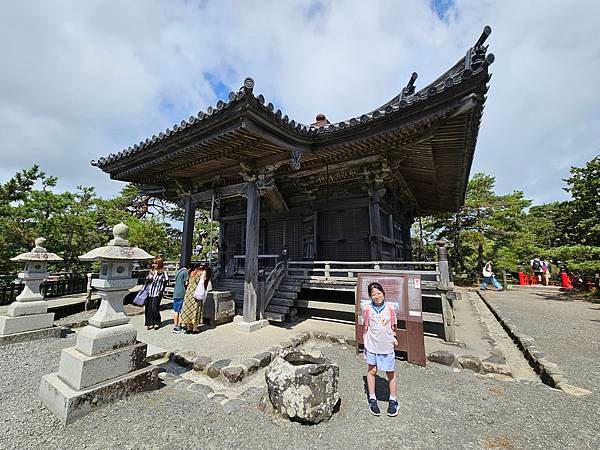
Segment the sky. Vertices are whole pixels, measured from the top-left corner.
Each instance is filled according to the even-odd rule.
[[[493,28],[488,43],[496,59],[472,169],[495,175],[498,194],[521,190],[537,204],[569,198],[562,188],[571,166],[581,166],[600,153],[600,39],[597,33],[600,1],[513,0],[378,0],[294,1],[290,0],[198,1],[188,0],[70,1],[56,0],[49,2],[21,0],[3,3],[0,14],[0,184],[20,170],[38,163],[46,173],[59,177],[58,189],[71,190],[79,185],[94,186],[102,197],[115,195],[124,186],[89,164],[91,160],[117,152],[204,110],[240,87],[247,75],[255,79],[255,94],[261,93],[294,120],[310,124],[321,111],[333,122],[360,115],[398,95],[413,71],[418,72],[417,89],[429,83],[459,60],[479,36],[485,24]]]

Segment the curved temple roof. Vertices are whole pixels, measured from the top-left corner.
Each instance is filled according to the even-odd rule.
[[[455,161],[447,160],[445,165],[450,166],[454,163],[460,167],[460,173],[453,174],[460,179],[453,200],[445,206],[443,200],[423,202],[421,210],[449,210],[457,208],[463,201],[489,80],[488,67],[494,60],[494,54],[488,53],[484,42],[491,33],[491,28],[486,26],[480,38],[453,67],[422,89],[415,91],[416,72],[411,78],[407,86],[387,103],[367,113],[337,123],[318,126],[304,124],[291,119],[265,100],[264,95],[254,95],[254,79],[246,78],[242,87],[236,92],[230,92],[227,102],[220,100],[212,107],[126,149],[91,162],[115,179],[142,184],[165,185],[170,182],[193,177],[194,173],[181,169],[184,161],[188,166],[219,157],[217,149],[234,148],[227,154],[230,165],[233,157],[238,155],[237,168],[245,159],[242,152],[235,152],[246,145],[264,149],[264,153],[248,158],[254,161],[261,157],[265,162],[277,160],[276,154],[293,150],[312,155],[321,154],[334,147],[345,147],[379,138],[380,150],[386,150],[382,136],[405,136],[415,130],[422,135],[431,127],[439,129],[440,121],[451,124],[452,118],[469,113],[468,119],[453,127],[452,143],[461,145],[461,151],[453,150],[456,155]],[[436,165],[438,157],[432,153],[431,157]],[[442,191],[445,186],[439,185],[435,188]],[[439,138],[437,144],[443,143],[445,139]],[[419,189],[408,183],[411,190]],[[212,170],[219,170],[226,166],[222,165]],[[261,145],[256,136],[263,138]]]

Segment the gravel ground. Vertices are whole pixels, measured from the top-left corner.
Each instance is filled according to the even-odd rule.
[[[521,333],[533,338],[537,347],[545,353],[548,360],[557,364],[565,376],[568,383],[593,391],[595,397],[599,397],[600,371],[600,305],[574,300],[568,294],[528,291],[514,289],[506,292],[483,291],[485,298],[504,319],[509,319]]]
[[[64,316],[55,315],[55,320],[54,322],[55,326],[71,326],[74,324],[89,320],[89,318],[93,316],[97,311],[95,308],[94,310],[82,311]]]
[[[500,382],[465,371],[455,372],[450,368],[431,363],[426,369],[398,361],[400,413],[396,418],[371,416],[367,410],[363,385],[364,361],[349,348],[325,342],[309,341],[340,365],[340,394],[342,401],[340,410],[329,422],[315,426],[305,426],[264,415],[256,409],[257,400],[248,401],[228,414],[220,404],[204,395],[177,388],[177,384],[170,384],[154,392],[139,394],[101,409],[64,428],[42,405],[37,396],[41,375],[57,370],[61,349],[74,345],[74,335],[61,339],[52,339],[0,347],[0,420],[4,425],[0,438],[0,449],[33,447],[50,448],[282,448],[372,448],[386,446],[397,448],[557,448],[568,446],[579,448],[599,448],[600,408],[595,396],[575,398],[541,384]]]

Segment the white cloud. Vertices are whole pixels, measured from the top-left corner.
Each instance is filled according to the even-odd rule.
[[[499,192],[520,189],[539,202],[563,198],[562,187],[570,165],[581,165],[600,151],[596,128],[600,113],[600,92],[594,81],[600,71],[600,42],[595,34],[600,7],[598,2],[456,0],[442,21],[426,1],[332,2],[272,1],[250,2],[166,2],[139,0],[127,2],[88,1],[12,2],[3,6],[0,18],[0,45],[4,69],[0,73],[0,157],[0,181],[37,161],[46,172],[61,177],[63,188],[94,184],[103,195],[114,194],[122,186],[88,164],[91,159],[121,150],[215,103],[217,97],[202,74],[209,73],[236,90],[245,76],[255,77],[258,90],[296,121],[311,122],[318,111],[336,121],[359,114],[390,99],[399,92],[414,69],[419,73],[418,86],[423,86],[451,66],[478,37],[484,24],[491,24],[490,50],[497,56],[473,169],[495,174]]]

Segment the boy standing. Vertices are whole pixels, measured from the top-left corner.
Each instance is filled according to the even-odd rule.
[[[180,324],[180,315],[182,308],[188,280],[188,274],[191,264],[187,263],[186,265],[178,270],[175,276],[173,296],[173,312],[174,310],[173,320],[174,324],[173,333],[181,333],[184,331]]]

